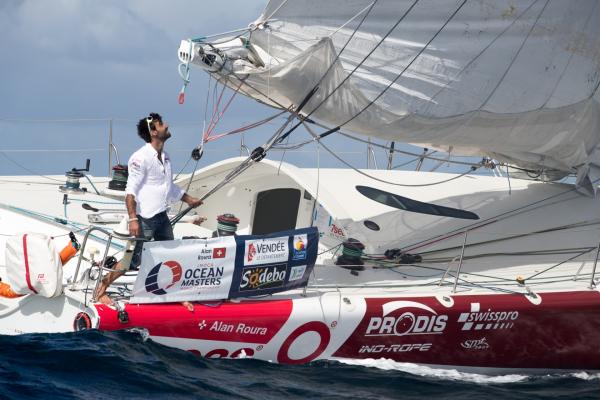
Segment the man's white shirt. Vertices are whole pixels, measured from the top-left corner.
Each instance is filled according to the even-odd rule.
[[[172,174],[170,158],[168,154],[164,151],[162,153],[162,164],[158,157],[158,153],[149,142],[147,144],[135,152],[130,158],[128,164],[128,179],[126,189],[126,193],[134,196],[137,204],[136,213],[145,218],[150,218],[157,214],[166,210],[170,204],[181,199],[185,191],[172,182]]]

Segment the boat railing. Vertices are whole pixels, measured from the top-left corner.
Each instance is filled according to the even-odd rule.
[[[596,251],[595,258],[592,270],[592,274],[591,275],[589,289],[595,289],[596,285],[594,281],[597,264],[600,253],[600,240],[599,242]]]
[[[442,278],[441,278],[439,283],[438,286],[442,286],[446,280],[446,278],[448,275],[452,266],[460,257],[460,255],[457,255],[448,262],[448,265]]]
[[[466,246],[469,229],[466,229],[463,236],[464,237],[460,255],[455,256],[448,264],[448,266],[445,272],[438,285],[438,286],[442,286],[448,275],[453,264],[458,260],[458,264],[454,281],[453,286],[452,293],[456,293],[456,290],[463,262],[465,248]]]
[[[103,233],[107,238],[103,256],[99,265],[102,270],[106,261],[107,257],[113,238],[113,233],[106,229],[97,226],[91,225],[87,230],[84,237],[79,254],[78,262],[73,276],[71,286],[71,290],[75,290],[75,286],[78,279],[79,271],[83,260],[88,239],[93,232],[97,231]]]
[[[107,237],[103,240],[105,244],[104,252],[100,262],[96,263],[91,259],[92,267],[90,268],[98,268],[98,276],[94,288],[94,294],[95,294],[102,279],[103,273],[112,271],[112,267],[107,267],[106,263],[108,259],[108,254],[114,239],[131,241],[144,240],[143,238],[136,238],[128,236],[124,236],[98,226],[91,225],[87,230],[84,237],[79,254],[78,262],[72,279],[71,290],[75,290],[75,286],[78,281],[78,277],[81,264],[84,259],[85,250],[89,238],[93,232],[98,232]],[[93,298],[94,302],[97,299]]]

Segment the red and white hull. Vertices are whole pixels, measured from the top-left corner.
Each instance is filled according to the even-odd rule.
[[[343,358],[355,359],[384,358],[402,362],[438,365],[466,369],[472,367],[519,370],[534,369],[549,369],[600,370],[600,348],[596,345],[600,324],[600,295],[597,291],[549,292],[539,295],[532,301],[525,296],[516,294],[460,295],[448,297],[365,297],[330,293],[316,297],[259,301],[225,302],[218,305],[196,305],[193,313],[180,304],[138,305],[129,304],[125,308],[130,321],[125,324],[120,322],[114,309],[97,304],[100,330],[131,328],[145,328],[154,341],[211,358],[233,358],[244,356],[281,363],[300,364],[320,359]]]

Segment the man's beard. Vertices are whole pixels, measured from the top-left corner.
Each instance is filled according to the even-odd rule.
[[[159,135],[159,139],[163,141],[164,142],[170,138],[171,136],[171,134],[169,130],[167,130],[167,131]]]

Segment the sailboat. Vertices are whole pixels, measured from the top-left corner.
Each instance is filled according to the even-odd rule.
[[[246,29],[204,38],[183,39],[178,50],[184,89],[190,82],[190,69],[198,66],[221,84],[288,115],[284,125],[247,157],[230,158],[197,170],[176,182],[204,201],[202,226],[194,223],[193,210],[183,210],[172,217],[177,238],[172,242],[145,243],[140,271],[127,274],[111,286],[114,308],[97,302],[92,293],[110,255],[125,256],[132,240],[120,233],[115,215],[123,211],[122,174],[107,180],[87,177],[83,168],[67,172],[67,182],[59,189],[32,180],[11,182],[1,197],[0,221],[14,228],[16,235],[0,237],[6,244],[0,276],[22,287],[14,297],[0,296],[0,334],[143,328],[153,340],[210,358],[249,357],[294,365],[321,359],[384,359],[487,373],[512,371],[600,370],[597,332],[600,329],[598,275],[600,200],[595,195],[599,177],[597,145],[600,142],[598,87],[600,85],[599,2],[553,0],[492,1],[270,0],[261,16]],[[417,171],[358,169],[331,150],[348,168],[301,168],[267,158],[271,149],[292,149],[316,142],[326,151],[330,134],[366,142],[369,138],[383,139],[390,156],[405,151],[394,144],[408,143],[437,151],[416,154]],[[29,276],[22,266],[29,262],[24,229],[57,274]],[[466,170],[458,174],[419,170],[424,158]],[[57,249],[81,246],[78,255],[60,265]],[[24,185],[49,201],[21,201]],[[50,280],[53,290],[35,294],[28,286]],[[310,133],[310,141],[294,141],[298,126]],[[98,206],[112,199],[122,210],[100,211]],[[498,172],[492,176],[473,173],[485,169]]]

